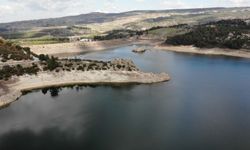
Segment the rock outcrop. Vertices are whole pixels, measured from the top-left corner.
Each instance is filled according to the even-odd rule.
[[[132,50],[132,52],[137,53],[142,53],[146,52],[147,49],[142,47],[138,48],[136,48]]]

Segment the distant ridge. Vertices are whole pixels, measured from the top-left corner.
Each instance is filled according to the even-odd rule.
[[[0,23],[0,31],[12,28],[13,29],[25,29],[35,27],[42,27],[61,26],[67,26],[81,24],[100,23],[112,21],[119,18],[124,17],[126,17],[136,15],[139,13],[161,13],[178,12],[182,13],[184,12],[189,13],[201,11],[207,11],[228,9],[239,8],[243,9],[246,8],[250,8],[250,7],[234,7],[230,8],[222,7],[216,7],[212,8],[205,8],[185,9],[179,9],[159,10],[138,10],[119,13],[108,13],[94,12],[86,14],[82,14],[74,16],[69,16],[57,18],[40,19],[36,20],[19,21],[15,22],[5,23]]]

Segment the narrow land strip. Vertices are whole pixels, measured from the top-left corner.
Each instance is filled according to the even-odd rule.
[[[37,89],[49,87],[73,85],[94,84],[110,84],[108,85],[117,84],[136,84],[134,83],[143,84],[148,84],[168,81],[171,78],[165,73],[158,74],[139,72],[141,71],[112,71],[106,70],[108,71],[88,71],[84,72],[80,71],[62,72],[42,72],[37,75],[27,75],[11,78],[16,81],[5,85],[9,92],[5,92],[0,95],[0,107],[7,105],[17,100],[21,96],[23,91],[27,91]]]

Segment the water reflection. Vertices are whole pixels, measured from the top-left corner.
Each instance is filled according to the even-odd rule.
[[[189,55],[158,51],[148,51],[142,55],[138,55],[131,52],[129,47],[117,49],[93,54],[88,54],[78,57],[85,58],[98,58],[109,59],[113,57],[129,57],[133,59],[137,65],[144,70],[158,72],[167,71],[173,79],[169,82],[151,85],[107,86],[77,86],[65,88],[54,89],[46,89],[35,91],[24,96],[18,101],[10,106],[0,111],[0,150],[31,149],[66,149],[111,150],[121,149],[138,150],[153,150],[151,149],[164,150],[169,149],[174,150],[187,149],[218,150],[224,149],[229,150],[248,150],[250,147],[250,117],[249,119],[250,109],[249,93],[250,85],[250,61],[243,59],[237,59],[218,57],[214,59],[210,57],[200,57]]]
[[[128,91],[132,89],[137,85],[141,85],[139,84],[119,84],[109,85],[99,84],[99,85],[97,84],[93,85],[89,84],[89,85],[87,84],[85,85],[68,86],[64,87],[65,88],[75,90],[78,92],[82,90],[87,87],[93,88],[102,87],[109,87],[115,90],[123,89],[124,90],[128,90]],[[40,91],[45,95],[49,93],[51,97],[55,97],[59,96],[60,92],[62,91],[63,87],[52,87],[48,88],[44,88],[40,90],[34,90],[36,91]],[[32,92],[33,91],[31,91],[23,93],[23,95],[26,95]]]
[[[61,88],[55,87],[51,87],[53,88],[46,88],[41,90],[44,95],[46,95],[49,90],[51,97],[57,97],[58,96],[60,91],[61,91]]]

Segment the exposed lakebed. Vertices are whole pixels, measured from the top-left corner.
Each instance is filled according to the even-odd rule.
[[[167,72],[171,76],[172,80],[168,82],[150,85],[106,86],[98,86],[92,87],[88,86],[37,91],[22,96],[20,100],[3,109],[0,110],[0,150],[27,149],[57,149],[120,150],[161,150],[172,149],[170,150],[191,149],[215,150],[228,149],[246,150],[250,148],[250,91],[250,61],[246,59],[241,59],[221,57],[214,57],[186,54],[181,54],[156,50],[147,51],[143,54],[136,54],[132,52],[133,46],[128,46],[112,50],[86,54],[76,56],[80,58],[108,60],[115,58],[131,58],[142,71],[163,72]]]

